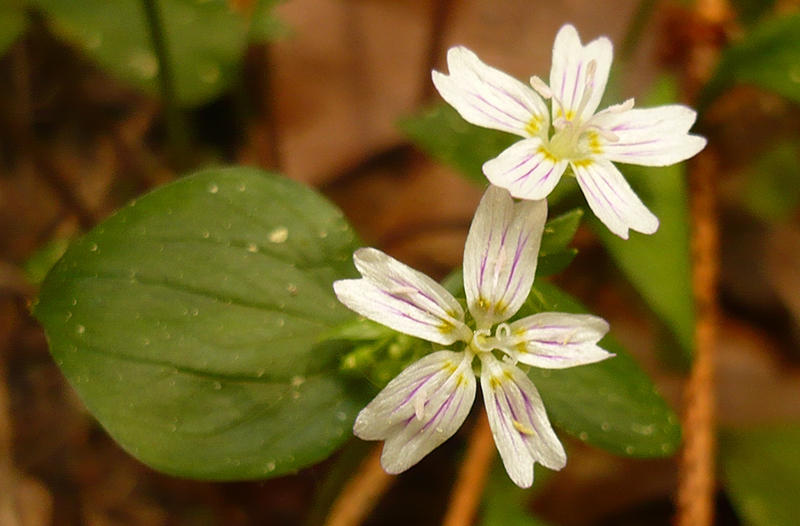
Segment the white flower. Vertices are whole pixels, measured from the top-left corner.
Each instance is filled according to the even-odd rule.
[[[513,133],[524,138],[482,166],[483,171],[491,183],[509,190],[514,197],[535,200],[543,199],[553,190],[569,164],[593,212],[615,234],[627,240],[629,228],[650,235],[658,229],[658,220],[641,202],[612,161],[650,166],[665,166],[688,159],[704,148],[706,139],[688,133],[696,118],[696,111],[681,105],[670,105],[647,109],[633,109],[633,99],[595,113],[606,86],[612,59],[612,43],[603,36],[583,46],[574,27],[566,24],[559,30],[554,43],[549,86],[536,76],[530,79],[531,88],[508,75],[481,62],[474,53],[463,47],[450,48],[447,56],[449,76],[433,70],[433,82],[443,98],[458,111],[465,120],[477,125]],[[552,100],[550,111],[542,98]]]
[[[415,362],[398,375],[358,414],[353,433],[365,440],[385,440],[381,461],[385,471],[396,474],[409,468],[452,435],[464,421],[475,398],[476,384],[473,362],[477,355],[480,365],[480,380],[492,432],[508,474],[517,485],[528,488],[532,483],[534,462],[559,470],[566,463],[566,455],[547,418],[543,403],[534,385],[516,363],[545,368],[561,368],[597,362],[612,355],[596,345],[608,330],[608,324],[596,316],[560,313],[539,313],[505,324],[524,304],[534,279],[538,253],[547,212],[545,200],[514,202],[508,191],[490,185],[478,207],[464,249],[464,284],[468,309],[477,327],[467,326],[464,310],[456,299],[436,281],[373,248],[359,249],[353,257],[362,278],[334,282],[334,289],[339,300],[355,312],[391,328],[444,346],[453,345],[454,350],[438,350]]]

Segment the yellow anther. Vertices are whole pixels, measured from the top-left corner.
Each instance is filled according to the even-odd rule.
[[[515,429],[521,433],[529,436],[536,435],[536,432],[530,427],[516,420],[512,419],[512,423]]]

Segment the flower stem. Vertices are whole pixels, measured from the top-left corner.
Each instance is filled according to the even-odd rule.
[[[461,467],[442,526],[468,526],[474,523],[474,517],[481,499],[493,458],[495,449],[491,432],[485,412],[481,410],[479,419],[472,433],[466,455]]]
[[[180,159],[187,152],[189,141],[186,123],[177,102],[174,80],[161,14],[156,0],[141,0],[150,34],[152,46],[158,62],[158,73],[159,89],[164,104],[168,143],[176,156]]]

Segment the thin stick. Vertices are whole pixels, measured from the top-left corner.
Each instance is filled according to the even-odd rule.
[[[386,474],[380,464],[382,445],[377,445],[364,461],[358,471],[347,484],[335,501],[325,522],[325,526],[357,526],[363,522],[395,480],[393,476]]]
[[[494,455],[495,449],[491,432],[485,412],[481,411],[479,419],[471,435],[468,449],[452,494],[443,522],[443,526],[468,526],[473,523],[481,498]]]
[[[685,389],[685,407],[683,417],[684,443],[679,467],[676,526],[710,526],[714,521],[715,469],[716,444],[715,435],[715,400],[714,389],[718,318],[717,292],[719,269],[719,241],[716,184],[718,169],[718,158],[712,147],[708,147],[690,163],[689,182],[691,201],[692,234],[691,238],[692,284],[696,315],[694,335],[695,343],[695,355],[690,376]],[[708,80],[717,51],[717,42],[698,42],[690,55],[688,90],[695,97],[704,82]],[[695,6],[696,15],[706,24],[722,26],[731,20],[729,8],[725,0],[698,0]]]
[[[684,446],[680,464],[680,475],[677,499],[678,514],[676,520],[677,526],[710,526],[713,521],[715,482],[715,453],[714,358],[716,347],[718,316],[716,293],[718,278],[718,229],[716,211],[715,175],[717,170],[716,154],[709,150],[696,158],[692,165],[691,176],[693,229],[692,234],[693,288],[696,309],[695,338],[695,356],[691,373],[685,389],[685,409],[683,417]]]

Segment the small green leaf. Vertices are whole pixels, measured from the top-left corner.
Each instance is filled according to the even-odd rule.
[[[556,253],[541,255],[538,260],[536,271],[537,276],[542,277],[550,276],[558,273],[566,269],[574,259],[579,250],[573,248],[569,248]]]
[[[627,241],[614,235],[593,216],[590,223],[608,250],[611,257],[654,312],[659,316],[675,335],[683,351],[683,357],[689,358],[693,345],[694,304],[692,296],[690,263],[688,194],[686,186],[684,165],[680,164],[664,167],[620,166],[621,171],[636,190],[641,199],[660,220],[659,230],[654,235],[645,235],[633,232]],[[646,106],[666,104],[675,99],[675,84],[668,78],[664,78],[646,100]]]
[[[112,216],[70,247],[45,279],[35,314],[45,328],[53,356],[92,414],[127,451],[157,470],[186,477],[226,480],[269,477],[292,471],[325,458],[350,435],[352,420],[365,401],[338,372],[340,358],[352,346],[347,342],[319,342],[323,334],[354,316],[334,298],[332,281],[355,275],[350,259],[357,240],[340,212],[315,192],[292,181],[250,168],[206,170],[154,191]]]
[[[680,443],[680,428],[676,416],[657,392],[652,382],[625,350],[609,336],[599,345],[617,356],[594,364],[564,369],[551,370],[532,368],[529,374],[543,397],[548,414],[555,425],[584,441],[617,454],[638,457],[661,457],[671,455]],[[536,282],[529,298],[515,318],[541,312],[586,312],[585,308],[576,300],[550,283]]]
[[[744,431],[732,431],[722,434],[720,442],[720,460],[728,493],[744,524],[751,526],[795,526],[800,516],[800,500],[797,493],[800,486],[800,425],[795,425]]]
[[[0,55],[4,54],[7,50],[25,30],[27,26],[27,19],[22,2],[17,3],[15,0],[7,0],[0,8]]]
[[[187,106],[199,105],[212,99],[226,89],[236,77],[246,44],[248,29],[248,22],[244,13],[233,9],[234,2],[226,0],[159,0],[156,5],[160,10],[170,64],[178,103]],[[77,45],[91,58],[118,78],[135,86],[153,93],[157,93],[159,68],[141,0],[79,0],[66,2],[62,0],[31,0],[45,12],[54,30]]]
[[[540,255],[547,255],[560,252],[566,249],[574,237],[584,214],[583,209],[577,208],[549,220],[546,224],[543,234],[540,251]]]
[[[795,13],[765,20],[759,23],[738,42],[725,50],[713,76],[702,92],[700,99],[700,107],[705,107],[730,86],[737,83],[751,84],[767,90],[773,91],[795,102],[800,102],[800,14]]]
[[[568,245],[572,240],[580,224],[583,213],[582,209],[576,208],[547,222],[543,234],[536,273],[541,277],[553,275],[566,269],[578,253],[577,249],[569,248]]]

